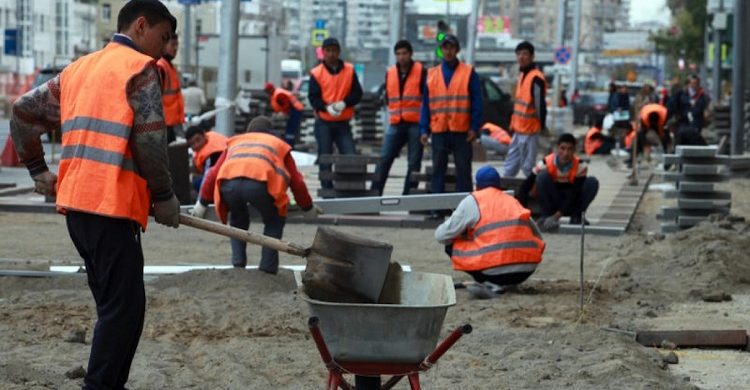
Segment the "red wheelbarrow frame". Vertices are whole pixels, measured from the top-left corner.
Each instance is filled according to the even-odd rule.
[[[391,363],[369,362],[338,362],[334,360],[327,347],[319,328],[319,319],[311,316],[308,321],[309,328],[321,357],[328,370],[328,376],[326,390],[336,390],[340,388],[346,390],[355,390],[343,377],[343,374],[351,374],[363,376],[372,376],[389,375],[393,376],[381,387],[381,390],[388,390],[395,386],[405,375],[409,379],[411,390],[421,390],[419,378],[419,373],[430,369],[441,357],[449,349],[465,334],[471,333],[472,329],[471,325],[467,324],[458,327],[445,339],[420,363]]]

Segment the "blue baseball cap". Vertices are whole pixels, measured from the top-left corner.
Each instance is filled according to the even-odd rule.
[[[482,189],[488,187],[495,187],[499,188],[501,184],[500,176],[497,170],[493,167],[489,165],[485,165],[478,170],[475,177],[476,185],[478,189]]]

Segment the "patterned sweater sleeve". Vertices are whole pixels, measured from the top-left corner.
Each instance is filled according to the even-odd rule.
[[[135,114],[131,138],[131,146],[136,164],[140,175],[146,180],[153,200],[157,202],[169,199],[173,196],[172,181],[169,169],[167,150],[167,135],[162,103],[162,99],[160,78],[155,65],[148,67],[141,73],[133,77],[128,84],[127,89],[128,101]]]

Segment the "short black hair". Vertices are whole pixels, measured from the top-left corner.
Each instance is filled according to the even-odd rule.
[[[604,115],[596,113],[592,115],[590,119],[590,126],[597,127],[595,128],[602,129],[603,127]]]
[[[170,23],[173,35],[175,35],[177,23],[176,19],[162,2],[158,0],[129,0],[120,11],[118,15],[117,26],[117,31],[121,33],[127,29],[137,18],[141,16],[145,17],[147,21],[150,25],[154,25],[166,21]]]
[[[574,147],[577,143],[576,139],[572,134],[568,133],[564,133],[559,136],[559,137],[557,141],[557,145],[559,145],[563,143],[568,143],[573,145]]]
[[[408,53],[413,53],[413,49],[411,43],[407,40],[400,40],[395,44],[394,49],[394,53],[400,49],[407,49]]]
[[[188,140],[194,136],[198,134],[205,134],[205,131],[203,127],[199,125],[195,126],[191,126],[186,130],[185,135],[185,139]]]
[[[517,45],[515,49],[515,53],[518,53],[519,51],[526,50],[532,55],[534,55],[534,49],[535,51],[533,44],[527,41],[523,41]]]
[[[653,112],[649,114],[647,118],[648,122],[645,127],[656,130],[658,126],[659,119],[659,115],[657,112]]]

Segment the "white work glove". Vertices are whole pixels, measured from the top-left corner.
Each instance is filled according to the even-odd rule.
[[[334,104],[330,104],[326,106],[326,110],[330,115],[334,117],[337,117],[342,114],[340,113],[342,112],[338,111],[334,108]]]
[[[198,218],[204,218],[205,214],[207,210],[207,207],[202,204],[200,200],[198,200],[193,208],[190,212],[191,215]]]
[[[49,171],[47,171],[40,174],[33,176],[32,179],[34,180],[35,188],[35,192],[43,195],[47,195],[52,196],[56,194],[56,189],[57,175]]]
[[[559,228],[559,221],[553,216],[549,216],[543,221],[542,226],[542,230],[548,232],[553,231]]]
[[[336,102],[332,103],[333,108],[340,113],[346,108],[346,106],[345,102],[341,101]]]
[[[316,205],[314,205],[309,209],[305,211],[304,212],[304,218],[315,218],[320,215],[323,214],[323,210],[320,206]]]
[[[179,226],[180,203],[174,194],[170,199],[154,203],[154,218],[157,223],[176,228]]]

